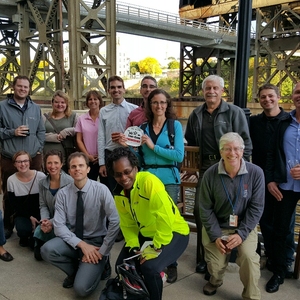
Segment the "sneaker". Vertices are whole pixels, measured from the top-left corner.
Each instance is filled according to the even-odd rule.
[[[104,270],[101,276],[101,280],[106,280],[110,278],[111,276],[112,271],[109,259],[108,259],[105,265]]]
[[[221,286],[223,284],[218,285],[214,285],[209,282],[208,281],[204,287],[203,286],[203,291],[205,295],[211,296],[215,294],[216,294],[217,288]]]
[[[167,270],[167,282],[170,283],[174,283],[177,279],[177,267],[168,267]]]
[[[72,288],[75,280],[76,274],[76,273],[73,274],[68,276],[64,279],[63,284],[63,288]]]
[[[161,273],[160,271],[160,275],[162,279],[163,285],[167,282],[167,274],[166,273],[162,271]]]

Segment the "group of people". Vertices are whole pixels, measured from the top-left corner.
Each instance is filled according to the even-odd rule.
[[[173,283],[177,278],[177,260],[188,245],[189,228],[176,206],[179,187],[179,173],[174,163],[183,159],[183,136],[181,124],[175,120],[170,96],[163,90],[154,95],[151,104],[147,102],[150,92],[158,87],[156,81],[151,75],[143,79],[140,90],[144,100],[140,108],[124,100],[125,87],[122,78],[113,75],[108,81],[108,92],[111,96],[112,103],[102,108],[103,102],[100,94],[96,91],[90,91],[85,98],[89,111],[79,117],[70,111],[68,95],[59,90],[52,97],[52,112],[43,114],[38,106],[29,98],[30,82],[26,76],[17,76],[13,83],[14,93],[1,103],[0,111],[1,133],[1,173],[3,192],[5,234],[1,225],[3,240],[0,250],[1,259],[7,261],[14,259],[3,247],[5,240],[10,237],[15,226],[21,247],[30,246],[34,251],[34,258],[52,263],[67,274],[62,286],[68,288],[73,287],[78,295],[85,296],[91,293],[97,286],[100,280],[109,277],[111,270],[104,276],[109,260],[109,254],[120,228],[125,238],[125,244],[118,261],[122,262],[123,255],[139,252],[141,257],[140,271],[144,276],[151,299],[162,299],[162,285],[161,272],[165,269],[173,271]],[[157,167],[166,169],[164,163],[174,164],[174,170],[169,174],[164,172],[164,184],[148,171],[139,179],[140,163],[132,149],[126,149],[117,142],[112,140],[112,133],[123,133],[130,124],[126,125],[127,121],[132,120],[140,125],[147,120],[146,109],[156,111],[151,118],[151,128],[156,136],[165,135],[157,144],[156,152],[150,145],[154,157],[161,157],[162,164]],[[177,139],[166,148],[167,127],[163,128],[168,117],[174,121]],[[136,198],[135,204],[140,201],[139,184],[147,181],[143,195],[143,203],[130,208],[132,199]],[[143,243],[150,240],[154,243],[143,251]],[[75,138],[78,152],[68,153],[67,149],[73,150]],[[119,205],[117,200],[119,195],[123,195]],[[115,170],[115,163],[118,167],[122,172]],[[127,197],[127,205],[122,206]],[[109,161],[110,156],[116,158]],[[99,174],[101,183],[97,181]],[[16,115],[13,120],[9,117]]]
[[[37,260],[44,260],[58,267],[67,274],[62,286],[66,288],[73,287],[78,295],[85,296],[93,292],[100,280],[108,277],[110,273],[109,254],[117,237],[122,233],[125,243],[115,265],[121,264],[126,257],[138,256],[137,269],[143,276],[151,300],[162,299],[162,270],[167,273],[167,281],[171,283],[177,281],[177,260],[187,247],[189,239],[189,227],[177,208],[180,179],[178,165],[184,158],[184,140],[182,127],[173,110],[171,98],[167,92],[158,88],[155,78],[147,76],[142,79],[140,90],[143,100],[140,108],[124,100],[125,88],[123,78],[114,75],[108,79],[108,89],[112,102],[104,107],[100,92],[90,91],[86,97],[87,113],[78,116],[70,110],[68,96],[60,90],[55,93],[52,100],[52,112],[42,115],[40,108],[29,98],[30,84],[28,77],[18,75],[13,82],[14,94],[0,104],[1,173],[4,209],[4,231],[0,212],[0,260],[9,261],[14,258],[3,247],[14,226],[20,239],[19,245],[32,247]],[[296,109],[290,113],[285,112],[278,106],[279,92],[277,87],[267,84],[261,87],[258,96],[264,113],[250,117],[250,128],[242,109],[223,100],[224,80],[215,74],[204,78],[202,85],[205,102],[190,114],[184,136],[188,145],[199,147],[199,180],[196,191],[194,213],[197,226],[202,238],[201,252],[196,271],[205,274],[207,282],[203,288],[204,295],[214,295],[222,284],[226,267],[233,249],[237,249],[236,263],[240,266],[240,277],[244,287],[242,294],[243,299],[262,299],[258,284],[260,273],[257,228],[260,224],[265,243],[268,268],[274,273],[266,286],[266,291],[272,293],[277,291],[285,278],[289,277],[294,251],[293,233],[295,208],[298,200],[300,172],[299,158],[297,154],[297,135],[300,119],[300,82],[294,87],[292,98]],[[143,131],[140,147],[129,146],[124,131],[130,126],[139,126]],[[145,242],[151,243],[144,249]]]
[[[207,284],[202,288],[205,295],[214,295],[222,284],[226,266],[231,256],[232,249],[237,248],[236,262],[240,267],[240,277],[244,287],[242,294],[243,299],[261,299],[258,283],[260,272],[259,256],[260,250],[256,229],[258,223],[263,236],[268,269],[274,274],[266,284],[266,291],[270,293],[277,292],[284,279],[292,277],[292,266],[295,251],[294,238],[295,209],[299,196],[300,169],[298,147],[298,141],[300,98],[300,82],[293,87],[292,98],[295,109],[289,113],[285,112],[279,106],[280,93],[277,87],[271,84],[266,84],[259,88],[258,96],[263,112],[255,116],[250,116],[249,126],[243,111],[234,105],[228,105],[221,97],[224,90],[224,79],[215,75],[210,75],[203,80],[202,85],[205,103],[193,111],[188,120],[185,136],[188,145],[199,146],[200,158],[200,166],[199,179],[196,191],[194,213],[198,231],[202,231],[201,259],[196,266],[196,272],[204,273]],[[251,158],[253,164],[249,163]]]

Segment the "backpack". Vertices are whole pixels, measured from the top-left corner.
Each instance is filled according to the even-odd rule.
[[[167,127],[169,140],[170,144],[169,149],[174,149],[175,131],[175,124],[174,126],[175,120],[173,119],[167,119]],[[166,168],[175,167],[179,169],[180,171],[181,165],[182,163],[175,162],[174,165],[167,165],[165,166]],[[139,127],[144,131],[144,133],[148,123],[146,122]],[[142,151],[139,151],[140,156],[143,158],[143,156]],[[142,164],[142,167],[146,166],[145,165]]]
[[[130,300],[149,300],[149,298],[145,297],[141,297],[141,296],[128,293],[120,280],[118,276],[115,278],[109,279],[106,284],[105,288],[102,291],[99,300],[125,300],[123,299]]]

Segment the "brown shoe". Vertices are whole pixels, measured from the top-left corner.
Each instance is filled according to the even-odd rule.
[[[221,286],[223,284],[218,285],[214,285],[212,284],[208,281],[204,287],[203,286],[203,290],[204,294],[210,296],[216,294],[217,288]]]

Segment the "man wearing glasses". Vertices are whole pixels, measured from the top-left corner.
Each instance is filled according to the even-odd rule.
[[[258,285],[258,281],[260,277],[260,271],[259,256],[256,252],[258,239],[256,227],[263,212],[265,191],[264,176],[262,169],[255,165],[245,161],[242,157],[244,152],[244,141],[236,132],[230,132],[223,135],[220,139],[219,145],[221,160],[204,173],[201,183],[199,195],[200,200],[199,212],[203,226],[202,233],[202,240],[205,251],[205,257],[210,278],[203,288],[204,294],[210,296],[215,294],[217,289],[222,285],[231,250],[237,248],[238,254],[236,262],[240,268],[239,275],[243,284],[242,299],[248,299],[257,300],[261,299],[261,295]],[[231,299],[236,298],[235,294],[230,296]]]
[[[217,75],[210,75],[203,80],[202,87],[205,103],[194,110],[189,117],[185,133],[185,137],[189,146],[199,146],[200,158],[200,168],[198,185],[196,191],[194,214],[198,232],[201,236],[201,231],[202,225],[199,214],[199,205],[201,200],[199,196],[199,190],[203,173],[211,166],[215,164],[220,160],[220,156],[218,148],[219,141],[222,135],[228,132],[237,132],[243,138],[245,145],[244,158],[249,161],[251,153],[252,147],[247,120],[245,115],[242,109],[235,105],[229,104],[221,98],[224,91],[224,79]],[[199,260],[196,267],[197,272],[202,273],[206,273],[206,264],[204,258],[204,250],[202,246]]]
[[[127,120],[126,127],[127,128],[131,126],[139,126],[145,122],[147,121],[145,114],[145,108],[149,94],[155,89],[157,88],[157,82],[155,78],[151,76],[146,76],[142,79],[141,83],[140,92],[143,98],[143,103],[142,101],[141,106],[132,111],[129,115]]]

